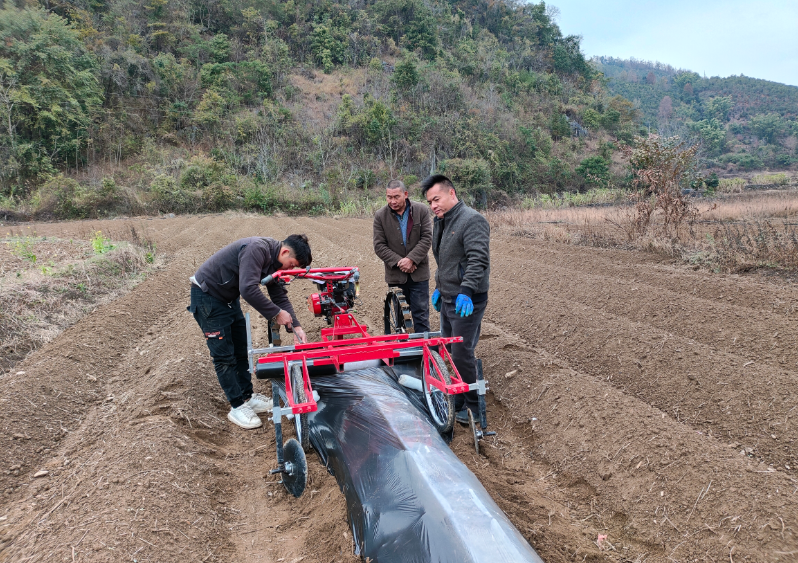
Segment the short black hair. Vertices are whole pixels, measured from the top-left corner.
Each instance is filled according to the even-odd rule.
[[[448,188],[455,189],[451,180],[447,177],[443,175],[440,174],[430,175],[421,182],[422,196],[426,197],[427,191],[437,184],[441,184]]]
[[[305,234],[292,234],[285,239],[282,244],[290,249],[294,258],[298,261],[300,267],[305,268],[309,266],[312,262],[312,256],[308,238]]]
[[[396,179],[393,179],[387,184],[386,189],[393,189],[400,188],[404,191],[408,191],[404,183],[400,180]]]

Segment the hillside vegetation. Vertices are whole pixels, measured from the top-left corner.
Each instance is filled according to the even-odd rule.
[[[580,189],[621,178],[625,172],[613,152],[638,132],[637,113],[628,100],[608,94],[581,52],[578,37],[563,35],[544,5],[499,1],[386,0],[337,2],[329,0],[230,0],[225,2],[190,0],[80,0],[73,3],[50,2],[0,9],[0,208],[25,216],[86,217],[104,214],[209,211],[237,208],[318,213],[355,211],[373,204],[369,190],[397,176],[412,184],[435,168],[452,176],[472,203],[483,205],[525,195]]]
[[[609,57],[595,57],[590,63],[606,77],[608,91],[633,101],[642,114],[642,123],[665,135],[679,134],[685,137],[693,137],[701,143],[706,167],[734,173],[747,170],[795,168],[798,161],[798,87],[742,76],[702,78],[696,72],[675,69],[668,65],[632,59],[626,60]]]

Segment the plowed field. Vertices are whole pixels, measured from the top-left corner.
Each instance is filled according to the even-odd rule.
[[[795,440],[798,436],[797,288],[780,280],[699,272],[641,253],[580,247],[496,234],[492,242],[492,287],[479,350],[490,384],[489,419],[498,436],[483,441],[481,456],[475,453],[464,430],[457,428],[453,448],[546,561],[798,561],[798,477]],[[155,243],[166,265],[126,295],[100,307],[0,378],[0,470],[0,561],[161,561],[312,562],[355,561],[342,497],[333,478],[311,457],[309,489],[301,499],[291,498],[268,472],[274,465],[273,425],[246,432],[226,422],[227,408],[198,327],[188,312],[188,278],[212,252],[239,237],[307,232],[317,266],[358,265],[363,273],[361,317],[378,332],[382,325],[383,267],[371,250],[371,220],[215,215],[34,225],[39,235],[69,239],[98,229],[111,238],[130,226]],[[293,283],[290,293],[310,338],[318,338],[319,323],[302,307],[311,284]],[[256,343],[266,341],[263,321],[256,329]],[[263,381],[255,390],[270,393]]]

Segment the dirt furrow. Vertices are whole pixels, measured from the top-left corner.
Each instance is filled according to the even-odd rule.
[[[663,290],[672,291],[680,295],[705,299],[709,302],[715,302],[721,299],[730,305],[767,312],[794,314],[798,309],[798,292],[793,285],[783,283],[777,278],[771,283],[760,278],[734,274],[725,275],[694,271],[682,265],[677,261],[644,252],[570,245],[497,234],[493,236],[493,246],[497,249],[496,255],[506,256],[512,260],[507,267],[517,269],[519,261],[526,262],[532,261],[561,267],[571,279],[579,281],[584,276],[594,275],[599,272],[612,279],[629,280]]]
[[[488,318],[552,353],[568,360],[573,368],[608,381],[628,394],[639,398],[697,429],[744,448],[750,448],[753,455],[795,472],[794,442],[798,436],[798,429],[791,424],[798,400],[792,383],[797,374],[731,354],[719,352],[699,343],[589,307],[550,295],[514,305],[499,305],[489,310]],[[523,285],[506,281],[494,284],[496,295],[521,293]]]
[[[734,547],[735,560],[762,561],[790,561],[798,543],[793,527],[798,526],[798,510],[793,502],[796,480],[790,475],[750,459],[716,439],[698,433],[655,408],[601,380],[569,368],[567,364],[542,350],[536,350],[516,336],[489,325],[485,333],[494,335],[479,346],[491,376],[491,388],[510,416],[517,430],[533,437],[532,457],[552,463],[554,471],[586,485],[597,500],[586,518],[596,518],[611,531],[609,539],[617,548],[631,540],[643,544],[644,553],[627,554],[641,559],[723,560]]]
[[[513,269],[507,261],[496,265],[501,268],[500,279],[509,279],[527,286],[531,296],[552,295],[578,303],[707,345],[711,347],[772,365],[794,369],[798,366],[798,351],[793,344],[798,338],[795,322],[798,309],[787,311],[769,306],[773,300],[788,298],[798,304],[798,293],[787,296],[783,290],[778,297],[764,288],[758,294],[758,301],[751,306],[736,304],[733,296],[740,292],[716,287],[717,293],[710,298],[666,287],[662,280],[672,277],[670,272],[662,271],[662,275],[655,277],[642,272],[628,273],[629,277],[618,277],[616,270],[594,257],[576,278],[569,263],[561,261],[548,253],[543,253],[542,259],[533,251],[521,261],[523,268],[518,268],[519,259],[512,258]],[[711,275],[694,273],[693,287],[717,285]],[[523,246],[510,241],[507,256],[516,256],[522,252]],[[500,247],[506,241],[500,240],[493,247]],[[769,305],[765,308],[759,307],[764,302]],[[518,254],[511,252],[515,246]]]

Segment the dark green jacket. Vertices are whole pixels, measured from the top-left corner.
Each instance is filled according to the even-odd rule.
[[[489,246],[490,242],[490,228],[487,220],[479,213],[460,201],[440,219],[436,217],[433,222],[432,250],[438,266],[435,277],[436,287],[446,302],[453,302],[460,293],[467,295],[475,302],[486,301],[489,288],[490,262]]]

